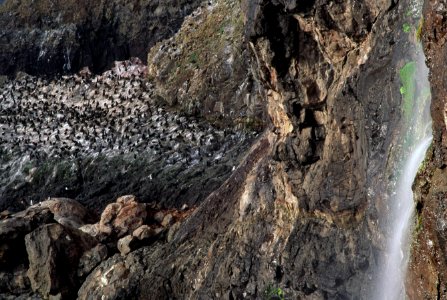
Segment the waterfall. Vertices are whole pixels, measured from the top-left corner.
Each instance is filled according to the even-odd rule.
[[[372,298],[379,300],[393,300],[406,298],[404,282],[408,263],[415,204],[413,200],[412,185],[418,170],[424,159],[427,150],[432,140],[430,108],[431,99],[428,78],[428,70],[425,64],[425,58],[420,44],[415,36],[413,61],[407,62],[400,72],[401,90],[403,100],[403,123],[400,155],[400,161],[397,165],[395,184],[390,197],[389,212],[389,225],[386,252],[378,279],[378,285]],[[420,5],[418,14],[420,15]]]

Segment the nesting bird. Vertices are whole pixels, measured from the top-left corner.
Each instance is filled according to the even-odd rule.
[[[28,155],[45,159],[50,157],[73,158],[90,156],[100,153],[112,156],[124,153],[163,153],[168,163],[187,162],[194,162],[198,153],[205,153],[208,157],[225,155],[224,151],[229,147],[224,144],[239,142],[239,133],[230,132],[228,135],[206,123],[179,115],[156,105],[151,97],[154,93],[152,85],[145,78],[145,65],[130,61],[116,63],[114,68],[99,75],[94,75],[84,70],[72,76],[63,76],[51,80],[25,75],[18,79],[8,81],[0,92],[0,127],[1,151],[18,157]]]

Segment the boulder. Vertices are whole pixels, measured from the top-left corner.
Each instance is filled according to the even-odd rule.
[[[136,239],[135,237],[131,235],[128,235],[118,240],[117,247],[119,251],[123,256],[131,252],[131,251],[136,249]]]
[[[157,233],[153,228],[152,228],[147,225],[143,225],[133,231],[132,236],[133,236],[139,240],[144,240],[152,237],[158,234]]]
[[[6,269],[11,270],[24,263],[26,264],[26,253],[24,240],[24,236],[35,229],[39,226],[47,223],[54,222],[53,215],[49,209],[44,207],[31,207],[26,210],[9,216],[9,218],[0,221],[0,270],[4,270]]]
[[[84,253],[80,259],[79,264],[78,271],[77,273],[78,277],[83,277],[87,275],[98,265],[104,260],[106,259],[108,255],[108,251],[106,246],[102,244],[99,244]]]
[[[40,206],[49,208],[53,214],[56,221],[62,225],[75,228],[78,228],[87,223],[95,221],[92,215],[85,207],[81,205],[78,201],[67,198],[48,198],[48,199],[40,203]]]
[[[109,235],[113,237],[120,238],[131,233],[143,224],[146,219],[147,214],[145,205],[137,202],[134,196],[124,196],[117,199],[116,203],[109,204],[105,209],[101,216],[101,219],[99,223],[99,232]]]
[[[105,235],[100,232],[99,227],[99,223],[95,223],[97,224],[87,224],[80,227],[79,230],[83,231],[83,232],[88,234],[101,240]]]
[[[165,215],[162,222],[161,221],[161,225],[164,227],[167,227],[173,224],[174,223],[174,219],[172,215],[172,214],[169,213]]]
[[[25,236],[25,242],[29,263],[29,268],[27,273],[31,283],[32,290],[40,294],[42,297],[47,298],[55,296],[64,299],[69,299],[73,298],[73,291],[76,291],[80,283],[76,276],[80,259],[85,252],[96,245],[97,241],[89,235],[78,230],[63,226],[59,224],[48,224],[40,227]]]
[[[165,215],[163,211],[158,211],[158,212],[154,214],[153,219],[160,224],[162,223]]]

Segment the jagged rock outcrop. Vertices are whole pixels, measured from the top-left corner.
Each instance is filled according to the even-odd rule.
[[[110,66],[113,61],[127,59],[131,57],[139,57],[145,61],[148,49],[160,40],[171,36],[180,26],[184,17],[200,4],[200,1],[189,0],[175,1],[124,1],[120,0],[112,1],[49,1],[45,0],[31,1],[6,0],[0,7],[0,74],[7,75],[13,74],[18,71],[24,71],[31,74],[54,74],[78,71],[81,67],[88,66],[95,72],[101,71]]]
[[[139,203],[133,195],[119,197],[116,202],[109,205],[96,223],[81,226],[78,230],[78,226],[92,220],[91,213],[74,200],[64,198],[47,200],[16,214],[3,214],[5,219],[0,222],[0,299],[12,299],[16,297],[74,299],[81,284],[92,272],[99,273],[95,269],[110,256],[126,256],[132,251],[158,243],[162,245],[180,228],[183,221],[193,213],[194,209],[163,209],[155,204]],[[105,277],[101,277],[101,284],[106,285],[103,282]],[[69,211],[73,211],[73,216],[69,217]]]
[[[378,235],[377,212],[383,197],[368,191],[382,190],[389,147],[400,116],[399,83],[395,80],[397,60],[394,55],[401,38],[393,32],[398,16],[405,8],[404,0],[397,5],[391,1],[345,1],[341,2],[317,1],[242,1],[242,9],[236,1],[216,1],[216,7],[230,7],[234,10],[241,9],[244,15],[245,42],[250,52],[252,76],[261,88],[257,90],[268,114],[268,129],[257,140],[228,180],[205,200],[167,244],[140,249],[125,256],[116,255],[102,263],[87,278],[78,294],[80,298],[106,296],[112,299],[128,298],[157,299],[182,297],[187,299],[220,298],[224,299],[259,298],[273,286],[281,288],[288,298],[312,299],[361,298],[368,294],[376,262],[375,256],[383,246]],[[160,78],[169,78],[169,73],[178,74],[178,68],[158,68]],[[178,86],[168,91],[173,99],[178,100]],[[209,24],[197,20],[199,32],[201,24]],[[106,277],[106,284],[99,284]]]
[[[406,284],[407,288],[407,293],[410,299],[447,299],[447,268],[446,229],[447,219],[445,203],[447,192],[447,174],[445,169],[447,160],[446,144],[447,138],[446,108],[447,86],[445,79],[445,66],[447,62],[445,54],[447,50],[445,42],[447,31],[445,20],[447,16],[446,8],[447,2],[438,0],[426,0],[424,7],[424,23],[422,29],[422,40],[427,64],[430,70],[429,78],[431,85],[431,93],[432,97],[431,112],[433,123],[433,141],[427,155],[423,166],[418,175],[414,184],[415,199],[417,206],[417,215],[415,219],[415,232],[411,252],[411,256]]]
[[[154,81],[155,92],[160,101],[176,108],[190,115],[202,116],[221,126],[261,129],[265,126],[265,107],[262,103],[259,82],[253,77],[257,75],[252,70],[252,57],[249,49],[244,42],[244,21],[238,3],[231,1],[210,1],[199,8],[186,18],[180,31],[172,37],[155,45],[148,54],[148,74],[150,79]]]
[[[33,290],[47,296],[52,292],[67,294],[71,293],[70,288],[76,288],[78,284],[72,272],[77,266],[78,256],[98,242],[91,237],[78,230],[79,225],[92,221],[93,215],[73,199],[53,198],[42,202],[18,213],[4,213],[0,222],[0,298],[7,296],[2,293],[7,293],[13,298],[19,295],[28,293]],[[72,267],[72,271],[67,270]]]

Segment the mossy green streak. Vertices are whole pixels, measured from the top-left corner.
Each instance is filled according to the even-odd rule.
[[[412,110],[414,104],[414,100],[416,91],[416,86],[415,77],[416,71],[417,65],[416,67],[416,62],[412,61],[406,64],[400,71],[399,73],[402,86],[400,91],[403,96],[403,112],[406,120],[409,120]]]

